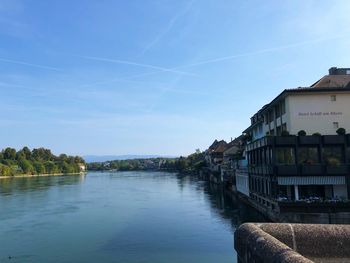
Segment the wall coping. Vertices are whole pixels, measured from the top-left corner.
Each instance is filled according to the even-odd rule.
[[[301,263],[324,262],[330,263],[341,262],[350,262],[350,225],[333,225],[311,224],[301,224],[251,223],[247,223],[240,226],[235,232],[235,248],[237,252],[238,262],[246,263],[251,262],[269,262]]]

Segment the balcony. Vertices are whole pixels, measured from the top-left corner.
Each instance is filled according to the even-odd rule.
[[[335,135],[313,136],[296,136],[292,135],[286,136],[266,136],[262,138],[256,140],[248,144],[246,148],[248,152],[262,147],[267,147],[275,145],[276,146],[298,146],[296,145],[303,146],[322,146],[322,144],[327,145],[350,145],[350,134],[346,135]]]
[[[342,165],[334,166],[327,165],[326,168],[326,173],[330,175],[344,175],[348,174],[348,166],[343,164]]]
[[[299,140],[299,144],[302,145],[316,145],[320,144],[321,140],[321,137],[319,136],[300,136],[298,138]]]
[[[322,175],[324,170],[322,165],[321,164],[318,164],[314,165],[300,165],[300,169],[301,175]]]
[[[345,142],[345,136],[337,135],[325,135],[324,137],[323,135],[323,140],[324,144],[328,144],[332,145],[337,144],[344,144]]]
[[[297,165],[277,165],[275,166],[276,170],[276,173],[279,175],[294,175],[294,176],[298,174],[298,172]]]
[[[276,135],[275,140],[276,145],[282,146],[287,145],[295,145],[297,141],[297,137],[295,136],[277,136]]]

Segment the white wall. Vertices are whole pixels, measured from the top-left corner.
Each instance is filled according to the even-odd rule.
[[[247,196],[249,196],[249,179],[248,174],[244,173],[240,174],[239,172],[236,172],[236,183],[237,191],[238,191]]]
[[[311,94],[297,94],[289,95],[286,99],[286,110],[287,114],[286,118],[287,122],[287,128],[290,134],[297,134],[298,131],[305,130],[309,134],[317,132],[321,133],[323,135],[336,134],[336,128],[334,128],[333,122],[338,122],[340,127],[345,128],[347,132],[350,132],[350,94],[339,93]],[[336,101],[331,101],[331,95],[336,95]]]

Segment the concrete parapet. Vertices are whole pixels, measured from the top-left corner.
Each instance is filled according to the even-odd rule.
[[[259,224],[247,223],[240,226],[235,233],[235,249],[236,249],[239,263],[275,263],[279,262],[292,263],[300,263],[323,262],[327,263],[350,262],[350,225],[332,225],[310,224],[283,224],[267,223]]]

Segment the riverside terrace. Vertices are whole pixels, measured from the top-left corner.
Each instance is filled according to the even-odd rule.
[[[314,213],[345,213],[339,218],[335,216],[335,222],[347,222],[350,216],[345,214],[350,213],[350,135],[300,136],[267,136],[256,140],[245,146],[248,159],[249,185],[250,196],[257,207],[268,210],[269,216],[273,218],[278,216],[280,222],[283,213],[303,212]]]

